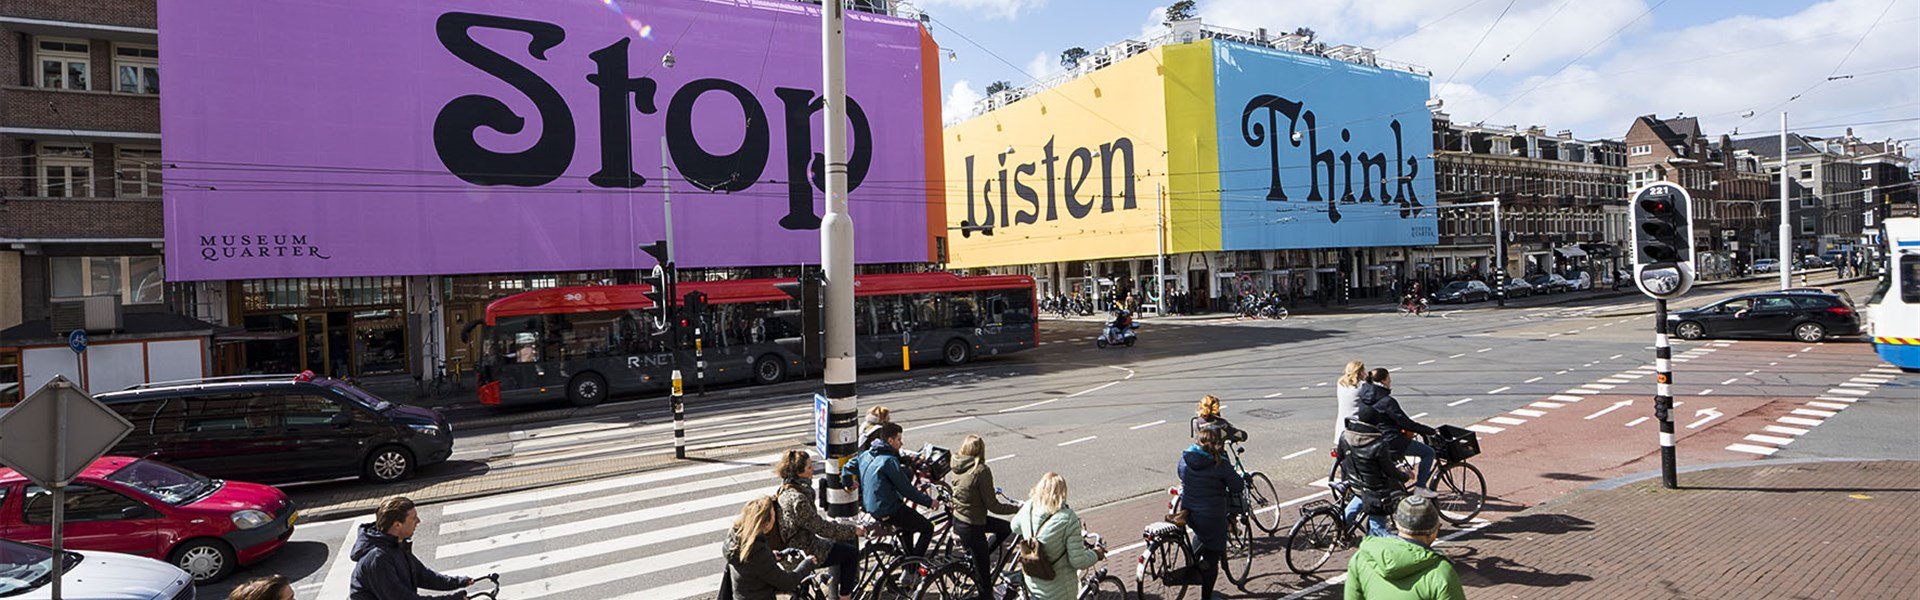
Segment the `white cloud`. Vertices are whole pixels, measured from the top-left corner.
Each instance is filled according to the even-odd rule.
[[[950,123],[955,122],[968,115],[977,103],[984,98],[984,94],[979,90],[975,89],[968,80],[957,80],[950,88],[942,105],[943,122]]]
[[[1045,52],[1037,52],[1024,69],[1024,73],[1036,80],[1043,80],[1049,74],[1059,69],[1057,55],[1051,55]],[[1026,81],[1017,81],[1013,84],[1017,87],[1031,83]]]
[[[1043,5],[1046,0],[913,0],[911,3],[932,13],[944,8],[949,8],[983,18],[1012,20],[1022,12]]]

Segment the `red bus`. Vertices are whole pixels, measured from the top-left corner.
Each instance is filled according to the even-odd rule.
[[[508,296],[488,305],[481,326],[481,355],[477,371],[482,405],[511,405],[564,399],[580,407],[598,404],[612,395],[663,389],[670,385],[673,353],[677,352],[684,381],[691,385],[697,378],[691,326],[678,341],[659,334],[662,327],[653,303],[645,295],[652,287],[644,284],[553,288]],[[964,277],[942,272],[864,275],[856,277],[855,338],[858,367],[900,366],[903,341],[915,363],[964,364],[980,356],[993,356],[1038,347],[1038,310],[1032,277],[1012,275]],[[795,278],[683,282],[676,291],[683,296],[696,291],[706,294],[705,311],[681,317],[700,326],[706,369],[704,381],[712,385],[751,380],[764,385],[819,371],[820,365],[806,357],[820,352],[805,347],[797,301],[776,285],[796,283]]]

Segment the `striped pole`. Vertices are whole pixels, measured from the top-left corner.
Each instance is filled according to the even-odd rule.
[[[683,382],[681,371],[676,368],[671,371],[671,405],[674,422],[674,439],[675,455],[677,459],[686,459],[684,423]]]
[[[1676,461],[1676,452],[1674,436],[1674,424],[1671,413],[1673,401],[1670,388],[1673,381],[1671,369],[1671,348],[1669,342],[1667,315],[1667,299],[1656,299],[1656,335],[1655,342],[1656,364],[1656,395],[1654,399],[1655,416],[1659,424],[1659,442],[1661,454],[1661,471],[1663,488],[1672,489],[1677,488]]]
[[[857,374],[854,331],[855,294],[854,227],[848,211],[848,147],[846,133],[847,112],[844,22],[844,0],[825,0],[822,4],[823,122],[826,130],[822,138],[825,209],[819,228],[821,235],[821,260],[825,282],[823,293],[823,391],[829,408],[827,474],[831,482],[827,490],[829,516],[850,517],[858,513],[858,497],[838,482],[842,465],[858,450],[857,435],[858,398],[856,392]]]
[[[702,328],[701,324],[696,322],[694,325],[694,335],[697,389],[699,394],[704,396],[704,378],[706,370],[706,362],[704,359],[704,350]]]

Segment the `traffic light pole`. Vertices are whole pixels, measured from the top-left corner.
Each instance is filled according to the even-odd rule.
[[[822,4],[823,105],[826,209],[821,225],[821,258],[826,282],[824,298],[824,394],[828,401],[828,455],[825,469],[828,477],[828,515],[849,518],[857,513],[856,500],[851,491],[838,484],[843,463],[857,451],[856,420],[858,409],[854,347],[854,229],[848,213],[844,27],[843,0],[825,0]]]
[[[1670,388],[1673,378],[1671,370],[1671,353],[1667,318],[1668,304],[1666,299],[1656,299],[1655,322],[1656,392],[1654,399],[1655,416],[1659,426],[1659,441],[1661,457],[1662,486],[1673,490],[1677,485],[1677,460],[1674,436],[1674,424],[1671,413],[1673,401]]]
[[[1498,307],[1505,308],[1507,280],[1507,253],[1506,242],[1503,236],[1500,199],[1496,196],[1492,202],[1493,212],[1493,225],[1497,275],[1495,279],[1498,287],[1495,291]]]
[[[683,383],[679,357],[680,347],[677,286],[677,270],[674,262],[673,215],[671,205],[668,140],[663,136],[660,141],[662,163],[661,176],[665,232],[664,236],[667,260],[664,266],[662,280],[666,289],[662,295],[663,303],[663,313],[668,319],[671,378],[670,401],[674,424],[674,438],[675,458],[686,459],[684,420]]]

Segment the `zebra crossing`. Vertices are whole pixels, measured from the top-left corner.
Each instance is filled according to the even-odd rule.
[[[514,469],[588,460],[628,460],[666,456],[673,454],[673,422],[663,414],[648,419],[626,420],[616,419],[554,426],[510,432],[503,441],[490,445],[483,451],[492,469]],[[772,404],[786,408],[759,408],[721,412],[715,415],[688,418],[685,423],[688,452],[701,452],[733,447],[803,441],[812,434],[811,404],[797,400]]]

